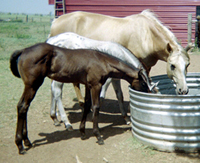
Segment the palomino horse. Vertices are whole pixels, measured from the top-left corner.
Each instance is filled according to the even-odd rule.
[[[73,32],[86,37],[97,40],[106,41],[111,41],[116,42],[122,45],[128,49],[139,59],[146,65],[150,72],[151,67],[156,64],[158,60],[162,60],[167,62],[167,73],[169,77],[175,82],[176,86],[176,90],[178,94],[183,94],[183,95],[188,93],[188,89],[186,81],[186,76],[187,68],[189,65],[189,56],[182,46],[178,43],[176,38],[172,32],[160,22],[154,14],[147,10],[145,10],[139,14],[132,15],[122,18],[107,16],[99,14],[84,12],[79,11],[63,15],[53,21],[50,33],[50,37],[61,33],[68,32]]]
[[[98,126],[98,116],[100,107],[99,104],[101,87],[109,77],[123,79],[130,83],[133,89],[140,90],[148,92],[151,85],[147,82],[150,79],[147,79],[143,69],[128,65],[118,59],[97,51],[80,49],[78,50],[71,50],[54,46],[46,43],[40,43],[33,46],[15,52],[11,55],[10,62],[10,67],[13,74],[17,77],[22,78],[24,85],[24,91],[17,106],[18,115],[15,142],[19,150],[19,154],[25,153],[22,142],[23,140],[25,145],[31,147],[31,143],[28,137],[27,122],[27,113],[31,102],[34,98],[38,89],[42,84],[45,77],[48,77],[59,82],[72,83],[80,83],[84,84],[86,89],[84,109],[80,127],[80,132],[83,139],[85,136],[85,124],[87,115],[91,107],[93,110],[93,132],[97,139],[99,144],[103,144],[104,142],[100,134]]]
[[[56,46],[72,49],[91,49],[100,51],[112,56],[116,57],[121,60],[133,66],[138,68],[142,67],[142,65],[138,59],[128,50],[119,44],[111,42],[102,41],[98,41],[86,38],[78,35],[74,33],[67,32],[67,33],[60,34],[50,38],[45,42]],[[53,80],[51,88],[52,92],[51,105],[51,109],[50,113],[55,125],[59,125],[60,124],[57,118],[56,113],[56,105],[57,103],[58,107],[61,117],[62,122],[65,124],[65,127],[71,129],[71,125],[66,115],[63,107],[61,98],[62,92],[63,83],[58,82]],[[130,123],[130,119],[127,116],[127,112],[124,108],[123,103],[123,96],[120,84],[120,81],[117,79],[108,79],[104,85],[103,84],[100,96],[102,98],[100,99],[105,98],[105,93],[111,81],[112,83],[118,99],[121,113],[127,123]],[[148,79],[147,74],[145,71],[146,78]],[[77,94],[77,97],[79,97],[79,102],[82,97],[80,98]]]

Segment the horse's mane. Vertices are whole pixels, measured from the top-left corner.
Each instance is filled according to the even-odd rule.
[[[160,30],[158,31],[164,31],[163,34],[164,35],[170,40],[171,40],[171,44],[172,42],[178,49],[182,51],[183,49],[183,47],[178,43],[177,39],[173,33],[165,26],[163,24],[157,17],[158,17],[156,14],[148,9],[143,11],[140,14],[144,16],[149,19],[154,21],[156,25],[156,28]],[[173,56],[175,56],[180,55],[184,57],[189,58],[189,57],[188,53],[176,53],[178,54]]]
[[[152,11],[148,9],[147,10],[143,10],[140,14],[144,16],[152,21],[152,20],[154,21],[156,25],[155,27],[158,29],[160,30],[158,31],[164,31],[163,33],[167,38],[173,42],[173,43],[178,44],[177,39],[173,33],[165,26],[163,24],[158,18],[158,16]]]

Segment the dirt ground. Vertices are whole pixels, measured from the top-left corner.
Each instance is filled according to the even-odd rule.
[[[64,92],[63,97],[63,104],[75,131],[66,131],[63,124],[56,128],[49,116],[50,98],[49,94],[49,102],[43,102],[42,99],[36,100],[40,102],[33,102],[28,113],[28,121],[29,137],[34,145],[34,148],[28,149],[26,155],[18,155],[18,151],[14,141],[16,120],[6,128],[0,128],[0,162],[4,163],[27,162],[31,163],[35,162],[42,163],[46,162],[69,163],[75,163],[79,161],[83,163],[136,163],[147,163],[145,162],[153,163],[157,162],[162,163],[168,162],[179,163],[200,163],[200,155],[197,153],[191,154],[162,152],[148,148],[148,147],[138,142],[132,135],[130,126],[126,125],[123,119],[120,115],[118,104],[112,86],[110,86],[107,92],[106,97],[100,112],[99,123],[100,131],[104,139],[105,144],[100,146],[96,143],[96,139],[92,133],[91,113],[86,124],[86,130],[87,140],[81,140],[79,130],[79,126],[81,118],[81,110],[76,101],[68,101],[67,98],[68,94]],[[191,59],[191,64],[189,67],[189,72],[200,72],[200,55],[190,55]],[[158,75],[166,73],[166,63],[160,61],[152,68],[151,76]],[[128,91],[128,83],[122,80],[122,86],[126,107],[128,107],[129,96]],[[75,91],[72,89],[67,92],[71,91]],[[65,87],[70,86],[66,84]]]

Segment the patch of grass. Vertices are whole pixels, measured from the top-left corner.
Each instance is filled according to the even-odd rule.
[[[40,21],[36,21],[37,16],[34,17],[35,21],[26,23],[28,22],[20,21],[23,20],[19,18],[19,14],[17,20],[13,20],[16,15],[4,15],[0,14],[0,19],[3,20],[7,19],[9,16],[12,21],[1,21],[0,24],[0,82],[0,87],[1,91],[0,96],[0,128],[2,129],[8,127],[15,126],[16,122],[16,112],[17,114],[16,107],[18,102],[23,91],[23,82],[19,79],[13,76],[11,72],[9,67],[9,63],[10,55],[15,51],[32,45],[39,42],[44,42],[47,38],[49,33],[51,22],[49,21],[50,19],[44,21],[38,20]],[[50,80],[45,80],[45,81],[41,88],[38,92],[34,100],[36,105],[42,98],[42,102],[46,101],[50,102]],[[49,113],[49,109],[47,109],[45,114]],[[46,18],[42,17],[43,20]],[[8,16],[4,18],[4,16]]]
[[[130,149],[128,150],[134,150],[132,151],[139,149],[137,150],[141,150],[141,152],[144,156],[145,157],[151,156],[156,154],[158,151],[157,151],[152,147],[145,145],[138,141],[135,137],[131,136],[130,138],[125,141],[126,146]]]
[[[16,36],[14,36],[18,39],[27,39],[31,38],[31,35],[20,33],[16,33]]]

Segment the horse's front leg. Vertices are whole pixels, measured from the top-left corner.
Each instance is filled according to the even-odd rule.
[[[76,95],[78,99],[79,103],[79,104],[82,108],[84,105],[84,99],[81,93],[80,88],[80,84],[78,83],[73,83]]]
[[[112,80],[112,78],[108,78],[102,87],[100,94],[100,102],[102,103],[105,98],[106,93],[107,89],[110,84]]]
[[[127,109],[124,108],[124,102],[123,95],[121,87],[121,84],[119,79],[112,79],[112,84],[116,94],[117,99],[118,99],[120,111],[121,111],[122,115],[126,122],[126,124],[130,124],[130,119],[127,115]]]
[[[25,88],[20,100],[17,106],[18,116],[17,122],[17,126],[16,133],[15,142],[18,148],[19,152],[19,154],[24,154],[25,152],[22,144],[22,140],[24,140],[25,146],[31,147],[32,145],[28,137],[27,122],[27,115],[28,109],[30,105],[30,104],[34,97],[37,90],[35,90],[32,88],[25,86]]]
[[[90,89],[86,87],[85,88],[85,100],[83,112],[82,119],[80,124],[80,128],[81,138],[82,140],[86,138],[85,135],[85,125],[88,113],[90,112],[91,104],[91,98]]]
[[[101,86],[100,85],[93,87],[91,90],[92,107],[93,111],[93,132],[96,137],[98,141],[96,142],[100,145],[103,145],[104,143],[104,141],[100,134],[98,124],[98,119],[100,107],[100,96]]]

